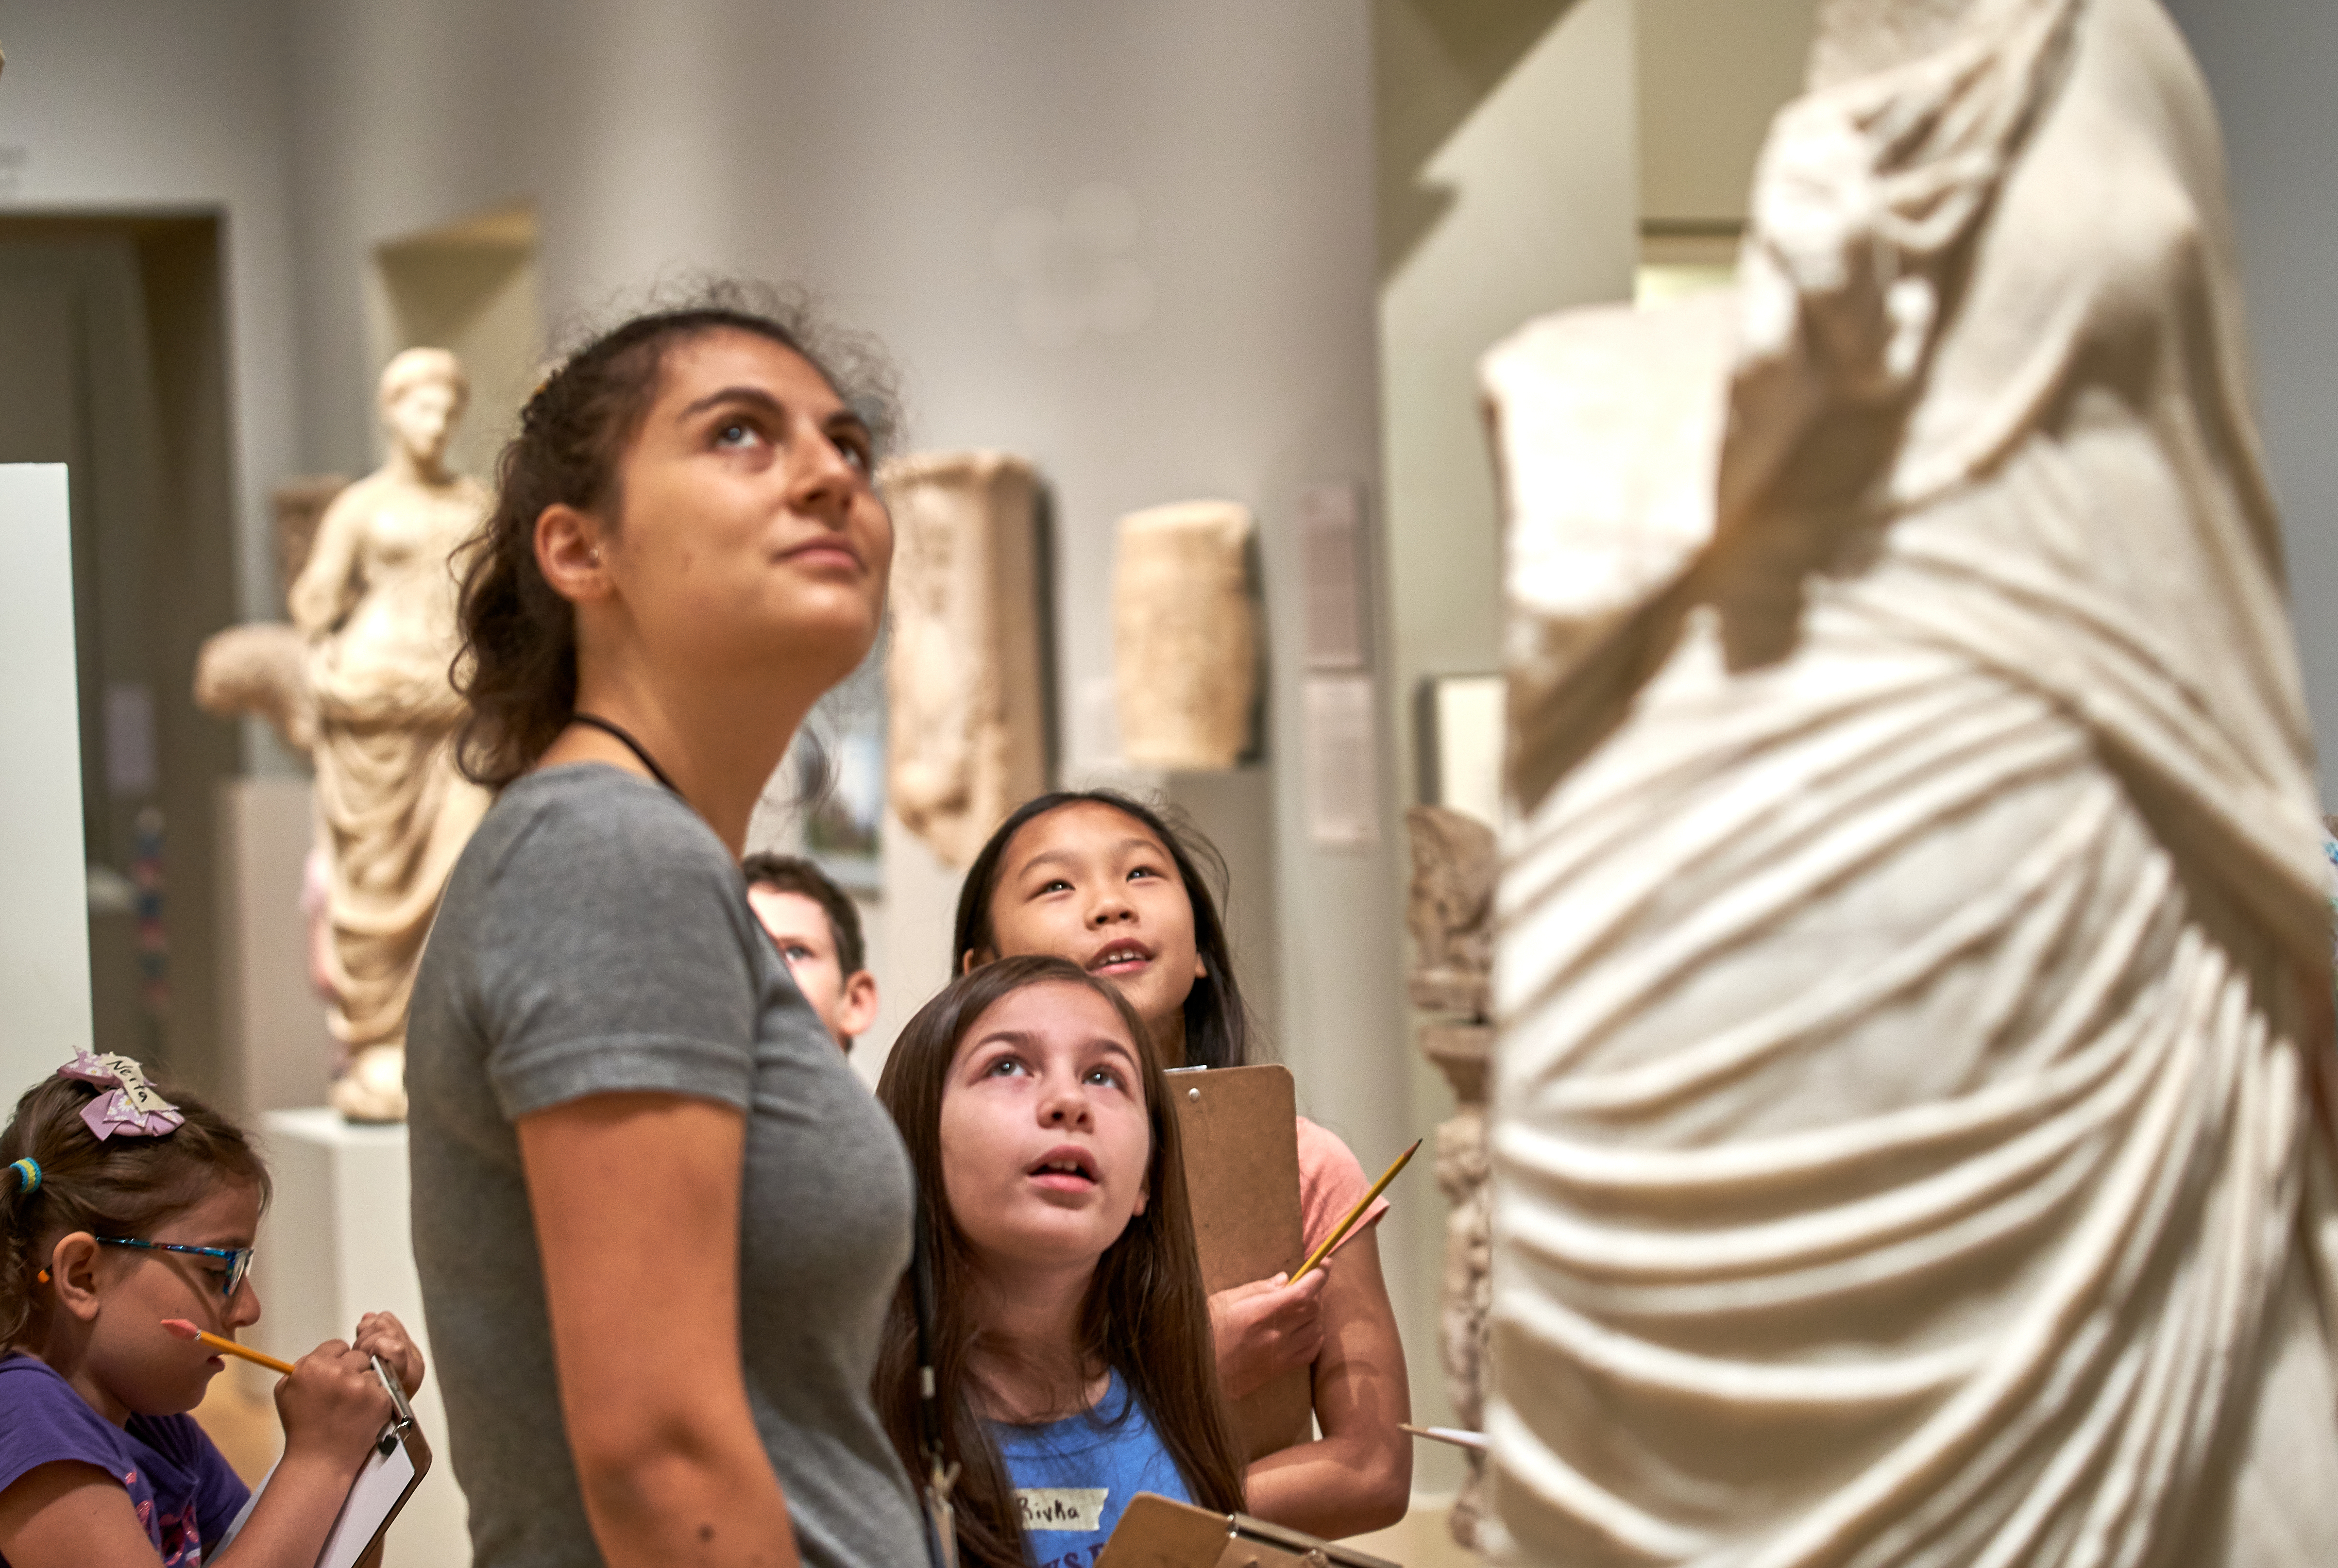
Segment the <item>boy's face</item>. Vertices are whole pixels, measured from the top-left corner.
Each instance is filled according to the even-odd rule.
[[[839,1045],[849,1050],[853,1038],[873,1024],[878,1008],[876,980],[865,968],[848,975],[841,972],[834,934],[824,908],[810,897],[758,884],[748,888],[749,902],[788,966],[796,984]]]

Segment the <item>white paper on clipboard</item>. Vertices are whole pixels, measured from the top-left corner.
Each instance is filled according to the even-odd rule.
[[[316,1568],[353,1568],[418,1481],[419,1472],[407,1444],[387,1428],[356,1478],[317,1561]],[[206,1556],[217,1555],[236,1539],[273,1475],[273,1465],[231,1524],[218,1546],[207,1549]]]

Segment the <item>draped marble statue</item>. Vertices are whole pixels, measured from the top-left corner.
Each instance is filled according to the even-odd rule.
[[[1493,1141],[1494,1504],[1516,1561],[1595,1565],[2284,1568],[2338,1561],[2338,1386],[2333,1383],[2331,955],[2301,681],[2285,617],[2279,540],[2248,402],[2236,275],[2212,108],[2174,27],[2147,0],[1823,0],[1809,92],[1778,116],[1760,162],[1736,292],[1665,313],[1583,312],[1533,324],[1489,354],[1483,374],[1505,489],[1514,829],[1499,887]]]
[[[406,1113],[402,1077],[405,1018],[414,969],[447,874],[487,805],[487,796],[456,771],[451,745],[464,710],[448,676],[457,644],[452,555],[483,519],[488,497],[476,481],[448,472],[444,455],[468,389],[459,364],[444,349],[413,348],[398,355],[382,374],[378,400],[391,453],[385,466],[343,490],[325,511],[306,564],[288,595],[294,623],[308,642],[303,678],[313,714],[319,840],[330,860],[325,907],[330,933],[331,1028],[350,1056],[331,1098],[352,1120],[396,1121]]]

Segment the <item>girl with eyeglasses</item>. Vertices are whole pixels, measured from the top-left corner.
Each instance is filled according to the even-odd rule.
[[[355,1475],[392,1409],[368,1358],[378,1355],[411,1394],[422,1382],[422,1359],[394,1316],[371,1313],[359,1323],[355,1346],[329,1340],[301,1358],[274,1392],[286,1445],[270,1485],[230,1546],[219,1544],[250,1494],[190,1414],[224,1362],[202,1345],[176,1338],[162,1326],[170,1318],[228,1338],[260,1318],[260,1304],[246,1276],[270,1181],[265,1166],[241,1130],[192,1097],[166,1101],[129,1058],[83,1054],[24,1094],[0,1139],[0,1564],[7,1568],[115,1568],[160,1563],[163,1568],[309,1568],[318,1558]]]

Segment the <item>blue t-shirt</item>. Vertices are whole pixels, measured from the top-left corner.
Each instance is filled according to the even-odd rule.
[[[1033,1568],[1087,1568],[1095,1562],[1130,1501],[1140,1493],[1152,1493],[1190,1504],[1193,1495],[1146,1414],[1114,1370],[1105,1395],[1088,1413],[1037,1426],[992,1423],[989,1429],[1017,1492]]]
[[[0,1357],[0,1493],[40,1465],[64,1461],[85,1463],[104,1470],[121,1482],[164,1568],[200,1568],[207,1545],[220,1541],[250,1494],[191,1416],[131,1416],[123,1428],[115,1427],[89,1405],[60,1375],[35,1357],[19,1354]]]

